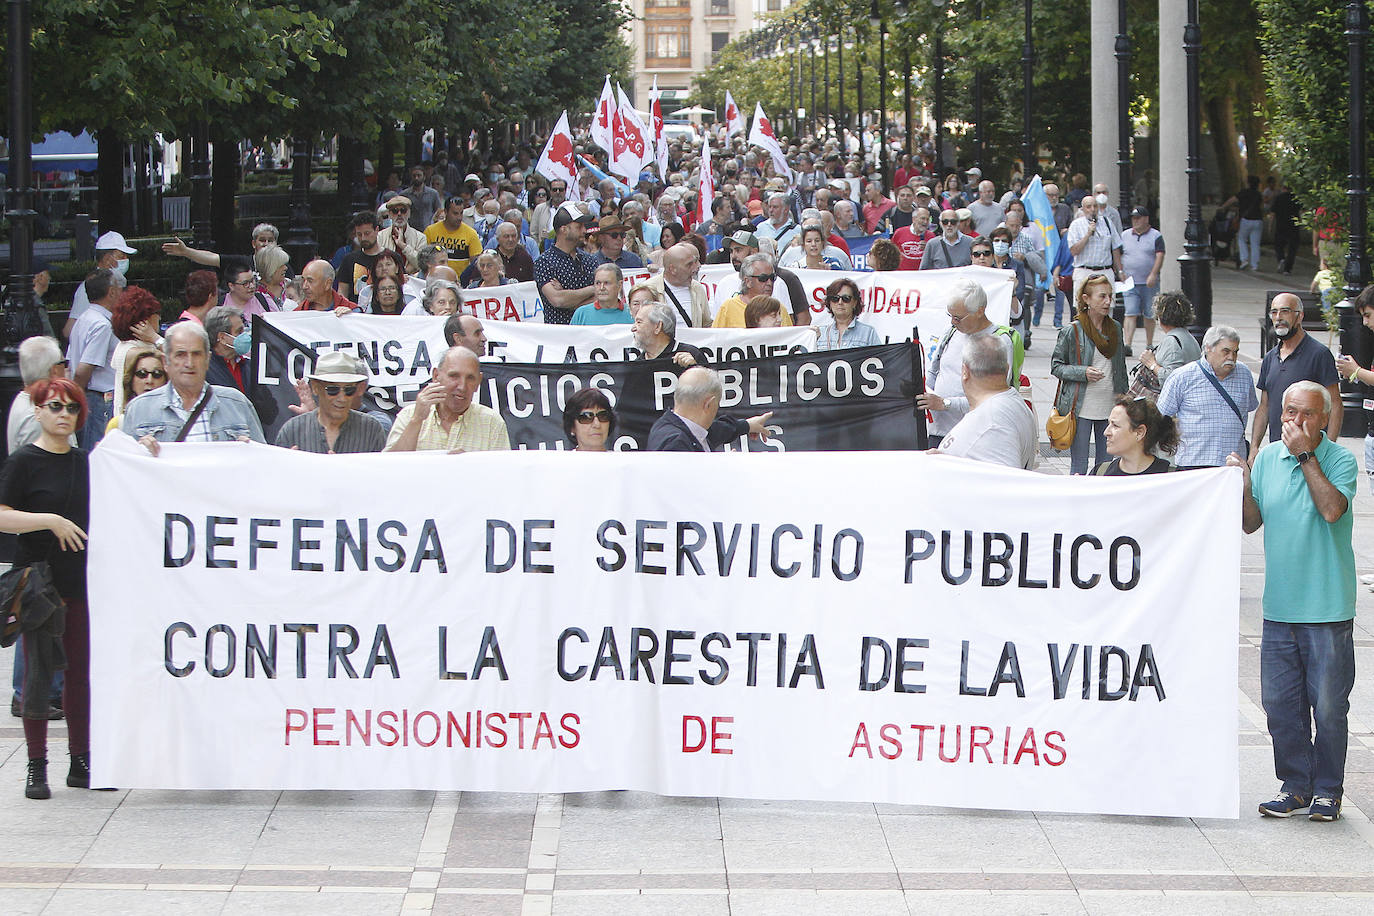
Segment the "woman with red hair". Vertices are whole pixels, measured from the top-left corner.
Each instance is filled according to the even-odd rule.
[[[114,334],[119,340],[110,360],[115,379],[123,379],[126,355],[135,344],[142,343],[160,346],[162,338],[159,333],[159,320],[161,312],[161,303],[149,290],[138,286],[129,286],[123,292],[111,313],[111,323]],[[115,385],[112,417],[121,414],[124,408],[125,398],[121,385]]]
[[[86,530],[89,520],[89,480],[87,452],[71,445],[70,435],[85,424],[88,412],[85,393],[68,378],[38,380],[27,388],[41,432],[37,440],[13,452],[0,472],[0,532],[19,535],[15,567],[47,565],[53,585],[64,604],[65,621],[58,620],[44,627],[48,632],[59,630],[67,664],[63,694],[71,761],[66,783],[73,788],[90,788],[89,749],[90,692],[89,681],[89,621],[86,586]],[[25,636],[26,674],[22,713],[28,760],[25,796],[36,800],[52,797],[47,780],[48,685],[52,675],[52,654],[46,643],[53,638],[35,630]]]

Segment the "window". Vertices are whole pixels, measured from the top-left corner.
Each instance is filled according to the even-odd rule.
[[[690,67],[690,23],[681,21],[669,22],[646,22],[646,46],[645,50],[646,66],[673,66]]]
[[[711,16],[733,16],[731,0],[709,0],[709,4],[707,14]]]
[[[713,32],[711,35],[711,63],[714,63],[716,56],[730,43],[730,36],[728,32]]]
[[[781,0],[767,0],[767,11],[772,12],[780,11],[782,7]]]

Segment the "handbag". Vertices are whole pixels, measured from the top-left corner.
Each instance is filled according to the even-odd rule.
[[[1126,393],[1133,397],[1147,397],[1153,400],[1157,399],[1162,389],[1162,385],[1155,371],[1139,362],[1131,371],[1131,383]]]
[[[1067,414],[1060,414],[1056,405],[1052,410],[1051,416],[1047,419],[1045,427],[1052,447],[1059,451],[1064,451],[1070,448],[1076,432],[1076,404],[1078,395],[1076,392]],[[1071,323],[1069,327],[1074,336],[1075,346],[1075,362],[1081,361],[1081,343],[1078,336],[1078,329]],[[1057,405],[1062,390],[1063,382],[1061,377],[1053,404]]]
[[[53,613],[65,613],[65,603],[53,584],[50,568],[46,561],[37,561],[29,565],[13,567],[0,576],[0,633],[0,647],[8,648],[13,645],[23,630],[33,629],[48,620]]]

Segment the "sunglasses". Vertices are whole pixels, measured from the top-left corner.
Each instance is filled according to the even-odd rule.
[[[607,237],[615,239],[622,239],[625,237],[626,233],[622,231],[608,231],[604,230],[599,234],[603,237]]]
[[[166,376],[165,370],[159,369],[137,369],[132,373],[136,378],[145,379],[151,377],[156,380],[163,380]]]
[[[56,414],[62,413],[64,409],[69,415],[74,416],[79,415],[82,409],[80,404],[73,402],[66,402],[54,400],[44,405],[51,413]]]
[[[324,385],[322,389],[325,395],[331,397],[338,396],[341,392],[346,396],[353,396],[356,392],[358,388],[358,383],[347,385]]]
[[[611,422],[611,412],[605,408],[592,411],[582,411],[576,415],[576,422],[583,424],[588,425],[595,421],[606,423]]]
[[[777,275],[769,273],[769,274],[748,276],[747,279],[752,279],[759,283],[764,285],[773,283]]]
[[[989,250],[976,250],[971,252],[972,257],[988,257],[992,256],[992,252]]]
[[[826,300],[828,302],[838,302],[851,303],[855,301],[854,295],[850,293],[845,293],[841,294],[833,294],[827,295]]]
[[[957,219],[945,219],[943,218],[939,220],[940,224],[948,226],[957,224]]]

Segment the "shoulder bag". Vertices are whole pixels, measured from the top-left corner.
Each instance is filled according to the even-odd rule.
[[[1060,414],[1057,407],[1063,384],[1062,377],[1057,388],[1051,415],[1046,422],[1046,430],[1052,447],[1059,451],[1064,451],[1070,448],[1076,432],[1076,405],[1078,396],[1076,392],[1067,414]],[[1069,324],[1074,336],[1075,350],[1075,365],[1081,360],[1081,343],[1079,337],[1079,329],[1073,324]]]

